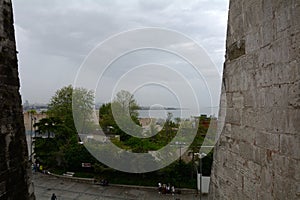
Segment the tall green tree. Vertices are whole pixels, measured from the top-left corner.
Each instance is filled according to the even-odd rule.
[[[51,117],[49,118],[44,118],[40,120],[36,123],[33,126],[38,129],[35,131],[40,134],[47,134],[47,135],[49,139],[52,132],[54,134],[59,128],[62,124],[61,120],[58,118]]]
[[[74,121],[73,113],[78,117],[74,120],[84,123],[84,119],[89,119],[93,111],[94,93],[84,88],[78,88],[74,89],[71,85],[64,87],[56,92],[55,94],[51,99],[48,105],[48,115],[51,117],[58,118],[67,126],[72,130],[76,131]]]
[[[125,90],[122,90],[117,93],[115,98],[114,99],[113,104],[118,104],[121,109],[121,111],[125,113],[128,112],[129,112],[129,114],[132,118],[136,118],[138,117],[138,113],[137,111],[139,108],[139,106],[137,102],[134,97],[134,95],[129,92]]]
[[[55,138],[38,139],[36,146],[36,153],[42,162],[52,167],[58,166],[70,169],[74,167],[82,168],[79,165],[80,162],[87,162],[87,160],[91,160],[91,162],[95,162],[92,156],[85,156],[90,155],[86,149],[82,145],[78,143],[79,141],[76,128],[75,127],[73,113],[74,109],[81,114],[75,115],[75,120],[88,119],[93,111],[93,103],[94,97],[93,92],[83,88],[78,88],[74,89],[71,85],[59,89],[51,99],[49,105],[48,113],[49,118],[43,119],[35,124],[41,132],[46,133],[50,136],[50,132],[55,134]],[[83,124],[78,127],[86,127],[87,125],[86,121],[82,120]],[[89,159],[81,159],[84,157]]]
[[[47,112],[48,116],[55,118],[59,118],[64,124],[70,128],[75,131],[74,120],[73,122],[72,105],[72,98],[73,88],[70,84],[69,86],[64,87],[59,90],[57,90],[55,94],[51,99],[49,104],[48,105],[48,110]]]
[[[100,125],[104,131],[119,135],[122,141],[128,140],[131,136],[127,133],[135,131],[140,131],[141,128],[136,125],[139,125],[138,114],[137,109],[139,108],[138,104],[131,93],[122,89],[121,91],[117,93],[115,98],[114,98],[113,102],[102,105],[99,110]]]

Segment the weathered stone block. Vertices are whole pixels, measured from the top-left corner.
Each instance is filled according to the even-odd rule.
[[[253,160],[253,158],[254,148],[252,144],[245,142],[240,142],[239,145],[239,155],[246,160]]]
[[[255,137],[255,144],[260,147],[263,148],[271,150],[278,151],[279,149],[279,145],[280,141],[279,138],[279,134],[274,134],[262,131],[258,132],[256,132]]]
[[[258,87],[267,87],[273,85],[273,78],[274,78],[270,72],[272,71],[272,66],[275,64],[265,64],[264,66],[259,68],[256,73],[255,75],[255,79]],[[267,59],[265,58],[260,58],[263,59]]]
[[[274,14],[275,14],[275,21],[276,31],[279,32],[286,30],[291,24],[291,14],[290,16],[291,7],[283,3],[281,3],[277,8]]]
[[[262,167],[260,176],[261,180],[261,191],[263,191],[259,193],[271,193],[273,185],[274,184],[272,184],[274,180],[273,175],[274,177],[272,170],[267,166],[263,166],[265,167]],[[267,192],[262,192],[265,191]]]
[[[295,181],[287,179],[275,173],[274,178],[273,184],[274,184],[273,192],[273,196],[277,198],[276,199],[290,200],[291,199],[298,199],[297,196],[297,189],[298,185]]]
[[[258,193],[259,188],[259,184],[255,181],[250,178],[245,177],[244,179],[243,186],[243,193],[247,196],[251,198],[252,197],[256,197]]]
[[[264,191],[262,191],[260,190],[257,195],[257,199],[266,200],[274,200],[274,197],[273,197],[271,192],[268,192],[268,193]]]
[[[241,117],[241,123],[239,123],[243,126],[252,127],[259,127],[259,121],[260,123],[258,116],[259,118],[257,111],[252,108],[244,108],[243,110],[242,108]]]
[[[246,108],[253,107],[251,108],[255,108],[259,105],[258,104],[256,100],[257,96],[259,95],[257,91],[258,90],[251,90],[243,92],[244,98],[244,107]]]
[[[261,43],[262,47],[264,47],[270,44],[271,44],[271,43],[274,39],[275,38],[274,27],[273,21],[270,19],[263,22],[264,23],[262,27],[260,29],[260,34],[262,38],[260,39],[262,39]]]
[[[281,107],[275,107],[272,112],[271,124],[273,124],[273,126],[268,129],[269,132],[273,132],[278,133],[287,132],[286,125],[287,127],[288,121],[288,114],[289,116],[288,110]]]
[[[245,33],[250,34],[248,33],[252,33],[255,34],[253,30],[255,30],[259,27],[262,22],[262,20],[261,20],[263,16],[262,3],[261,1],[245,1],[244,4],[243,9],[244,7],[243,13],[244,11],[245,27]]]
[[[296,65],[297,62],[299,62],[299,58],[298,56],[300,53],[300,46],[296,44],[299,44],[300,42],[300,32],[298,32],[294,34],[291,34],[291,45],[289,49],[289,54],[291,57],[291,62],[289,63],[293,63],[291,64]],[[299,72],[299,68],[295,70],[296,76],[296,80],[300,80],[298,78],[300,74]],[[297,72],[299,73],[296,73]]]
[[[254,162],[261,165],[262,167],[267,165],[269,164],[268,161],[267,157],[268,153],[268,151],[266,149],[258,147],[259,146],[253,146],[253,162]]]
[[[281,33],[277,33],[278,36],[276,37],[280,37],[275,41],[271,43],[273,44],[270,46],[270,50],[273,55],[273,62],[279,65],[285,66],[290,60],[290,54],[289,56],[290,50],[289,52],[290,45],[291,45],[288,31],[282,31]]]
[[[253,134],[253,131],[255,131],[255,129],[254,127],[244,126],[236,126],[234,125],[232,129],[233,131],[231,132],[235,133],[235,135],[234,137],[243,142],[248,142],[246,143],[254,144],[255,140],[255,134]]]
[[[290,84],[288,89],[288,105],[296,109],[300,109],[300,81],[296,82],[294,84]]]
[[[252,123],[252,127],[255,127],[256,127],[257,131],[269,131],[273,129],[273,125],[275,125],[272,123],[273,111],[272,107],[266,106],[267,107],[260,108],[255,110],[256,114],[252,120],[251,118],[251,121],[255,121],[257,123],[253,126],[253,124]],[[247,123],[247,121],[245,120],[246,122],[244,123]]]
[[[273,23],[272,18],[273,20],[273,14],[274,10],[273,5],[273,0],[264,0],[262,1],[262,5],[263,17],[262,15],[263,22],[270,21],[270,25],[271,24]],[[271,32],[272,29],[269,29],[266,31]]]
[[[300,158],[300,153],[299,149],[300,145],[300,136],[296,135],[290,135],[280,134],[280,153],[281,153],[286,156],[293,158],[298,159]]]
[[[243,111],[232,108],[227,108],[226,113],[226,123],[236,124],[240,124],[241,116],[241,112]]]
[[[244,106],[244,97],[242,93],[240,92],[236,92],[232,94],[232,104],[234,108],[243,108]]]
[[[288,179],[293,179],[296,181],[300,181],[300,168],[298,167],[300,163],[300,161],[292,158],[290,158],[284,155],[282,155],[278,153],[274,153],[273,157],[274,169],[272,170],[276,171],[276,173],[283,177],[290,178]]]
[[[262,45],[262,38],[260,30],[256,30],[258,31],[254,31],[254,33],[247,34],[245,37],[246,38],[245,41],[245,51],[246,53],[250,53],[259,49]]]
[[[300,125],[299,121],[300,117],[300,109],[287,109],[287,114],[286,118],[287,120],[285,128],[285,133],[288,133],[294,135],[299,135]]]
[[[270,48],[271,50],[271,45],[268,45],[263,47],[259,50],[261,51],[256,52],[255,55],[257,55],[257,70],[260,70],[265,67],[271,64],[273,64],[274,61],[273,60],[274,55],[272,54]]]

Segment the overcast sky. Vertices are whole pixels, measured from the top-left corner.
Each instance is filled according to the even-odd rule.
[[[189,37],[205,49],[221,74],[225,51],[225,42],[228,6],[228,0],[128,0],[50,0],[14,0],[13,4],[19,64],[19,69],[21,81],[21,92],[23,101],[27,100],[31,103],[48,103],[55,91],[66,85],[74,83],[77,72],[86,58],[94,48],[106,39],[121,32],[144,27],[157,27],[174,30]],[[175,60],[169,55],[162,53],[158,55],[157,52],[145,51],[139,54],[132,54],[120,61],[121,65],[115,64],[114,70],[104,78],[108,79],[115,74],[119,74],[122,67],[134,60],[134,66],[143,64],[143,62],[136,62],[136,60],[144,58],[144,64],[151,62],[160,63],[158,57],[162,59],[161,64],[167,65],[167,60]],[[145,91],[152,94],[162,90],[152,85],[146,89],[139,88],[135,95],[142,104],[156,104],[151,98],[145,96]],[[97,101],[105,102],[111,98],[97,93]],[[161,98],[166,100],[157,103],[168,106],[166,102],[171,102],[161,94]],[[179,73],[194,73],[188,69]],[[143,76],[143,72],[137,73],[133,76]],[[155,65],[152,70],[159,69]],[[164,74],[163,70],[157,74]],[[177,88],[181,84],[177,82]],[[170,103],[171,106],[177,104]],[[152,56],[155,60],[151,61]]]

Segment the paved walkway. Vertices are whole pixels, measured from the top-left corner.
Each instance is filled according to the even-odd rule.
[[[84,183],[72,182],[68,180],[63,180],[59,178],[48,175],[44,175],[39,173],[34,173],[33,178],[35,190],[36,200],[50,200],[52,193],[55,193],[58,199],[59,200],[124,200],[122,199],[131,200],[195,200],[200,198],[195,194],[183,194],[179,195],[177,194],[173,196],[171,195],[159,195],[156,189],[131,188],[127,187],[111,186],[103,187],[99,185]],[[207,200],[207,196],[203,196],[201,200]]]

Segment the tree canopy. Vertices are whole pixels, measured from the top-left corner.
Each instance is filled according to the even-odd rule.
[[[72,168],[81,169],[80,163],[89,161],[94,162],[96,161],[80,143],[79,145],[79,138],[75,127],[73,113],[73,108],[77,109],[81,111],[80,115],[75,117],[83,118],[87,116],[92,112],[94,99],[93,92],[83,88],[78,88],[74,89],[71,85],[59,89],[50,100],[49,107],[47,112],[48,118],[42,119],[34,125],[38,130],[38,132],[49,134],[47,139],[39,138],[36,140],[35,151],[39,161],[50,167],[59,166],[66,168]],[[50,139],[50,133],[54,133],[55,137]],[[76,95],[75,102],[73,100],[73,95]]]
[[[47,113],[50,117],[57,118],[64,122],[64,124],[76,132],[74,122],[73,112],[76,116],[75,120],[79,121],[83,121],[83,119],[88,119],[93,111],[94,93],[84,88],[78,88],[72,89],[74,88],[70,85],[60,89],[60,90],[56,91],[55,95],[51,99],[48,105],[48,109]]]
[[[137,102],[134,98],[134,95],[129,92],[125,90],[122,90],[117,93],[115,98],[114,99],[113,103],[116,103],[120,105],[120,107],[124,113],[128,111],[129,111],[129,115],[132,117],[136,117],[138,116],[138,112],[137,111],[139,108],[139,106]]]
[[[139,126],[138,114],[137,109],[139,108],[138,104],[131,93],[122,89],[121,91],[117,93],[115,98],[114,98],[113,102],[102,105],[99,110],[100,125],[105,132],[120,135],[120,139],[123,141],[127,140],[131,137],[126,133],[135,132],[141,131]]]

